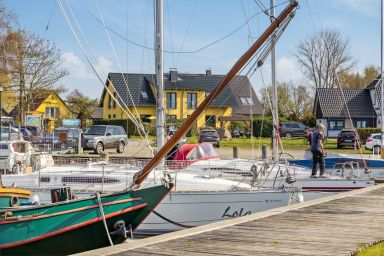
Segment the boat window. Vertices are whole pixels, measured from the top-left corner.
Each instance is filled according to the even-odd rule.
[[[40,182],[45,183],[49,183],[50,181],[50,177],[41,177],[40,180]]]
[[[0,147],[1,150],[8,150],[9,149],[8,144],[1,144]]]
[[[103,183],[103,178],[101,177],[92,177],[74,176],[69,176],[67,177],[63,177],[62,179],[62,183]],[[104,183],[118,183],[119,181],[118,179],[110,178],[104,178]]]

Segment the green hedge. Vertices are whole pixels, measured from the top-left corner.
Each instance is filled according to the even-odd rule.
[[[365,142],[369,136],[373,133],[381,133],[381,129],[379,128],[358,128],[357,130],[356,128],[358,135],[359,133],[359,135],[361,142],[365,143]]]
[[[253,126],[253,136],[258,137],[272,137],[273,127],[273,125],[272,118],[268,116],[263,116],[265,117],[258,116],[260,117],[254,117]],[[286,122],[287,120],[283,118],[280,118],[279,122]]]

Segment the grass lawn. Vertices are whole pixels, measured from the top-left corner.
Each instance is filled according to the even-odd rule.
[[[271,138],[233,138],[229,140],[224,140],[220,142],[220,147],[229,147],[250,148],[254,147],[257,148],[262,145],[266,145],[271,148]],[[284,149],[289,150],[304,150],[310,146],[304,142],[304,138],[293,138],[291,139],[281,138]],[[325,148],[327,152],[335,152],[348,154],[359,153],[359,151],[352,148],[337,149],[336,139],[328,139],[325,144]],[[187,143],[198,143],[198,137],[187,137]],[[372,151],[367,150],[362,147],[363,154],[372,154]],[[133,136],[129,139],[142,139],[138,136]],[[149,136],[149,140],[155,140],[155,136]]]
[[[379,243],[373,246],[363,250],[356,255],[358,256],[379,256],[384,255],[384,242],[380,243]]]

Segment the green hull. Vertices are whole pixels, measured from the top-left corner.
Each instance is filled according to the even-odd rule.
[[[76,200],[66,203],[60,203],[44,206],[12,211],[15,218],[7,219],[0,219],[0,255],[66,255],[94,249],[110,245],[108,238],[102,219],[97,198]],[[141,223],[168,192],[169,188],[162,186],[158,186],[140,190],[101,196],[101,198],[109,232],[114,231],[114,224],[118,221],[123,220],[127,226],[130,224],[133,230]],[[123,236],[119,235],[112,235],[113,244],[121,243],[125,240]],[[0,216],[4,215],[5,210],[0,210]]]

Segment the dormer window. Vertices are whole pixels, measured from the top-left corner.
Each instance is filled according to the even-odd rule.
[[[254,104],[252,98],[248,97],[240,97],[241,103],[244,105],[252,105]]]
[[[142,95],[143,99],[148,100],[148,96],[147,92],[143,91],[141,91],[141,97]]]

